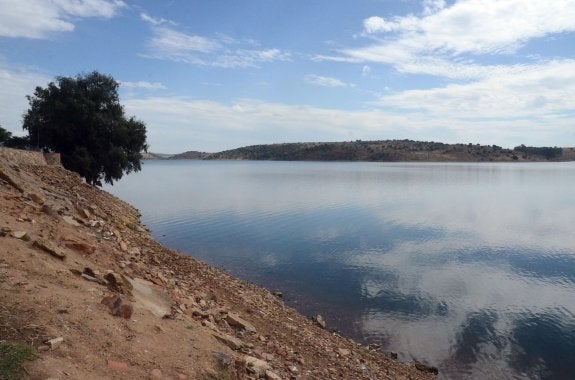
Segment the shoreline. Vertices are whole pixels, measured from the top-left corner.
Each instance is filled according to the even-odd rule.
[[[436,377],[436,369],[423,364],[401,363],[389,355],[326,330],[321,322],[309,320],[268,290],[233,277],[194,258],[161,246],[141,225],[138,211],[132,206],[104,191],[85,184],[80,177],[56,165],[48,165],[40,153],[22,152],[0,148],[0,291],[7,296],[0,308],[1,340],[32,346],[38,351],[38,358],[25,364],[25,378],[98,378],[207,379],[229,378],[304,379],[427,379]]]

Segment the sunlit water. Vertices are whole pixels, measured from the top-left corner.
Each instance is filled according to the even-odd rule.
[[[415,360],[438,366],[443,378],[518,378],[575,379],[575,165],[571,163],[508,164],[450,164],[160,161],[146,161],[142,171],[126,177],[108,190],[139,208],[148,227],[159,242],[223,268],[234,275],[284,293],[287,302],[307,315],[322,314],[330,327],[365,343],[380,342],[384,350],[397,352],[401,360]]]

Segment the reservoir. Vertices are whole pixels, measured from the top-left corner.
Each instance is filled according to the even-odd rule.
[[[142,171],[128,176],[105,189],[137,207],[156,241],[219,267],[237,277],[283,293],[285,302],[305,315],[324,315],[328,327],[363,343],[380,343],[383,351],[398,353],[400,360],[418,361],[439,367],[441,379],[572,379],[575,373],[575,163],[378,163],[161,160],[144,162]]]

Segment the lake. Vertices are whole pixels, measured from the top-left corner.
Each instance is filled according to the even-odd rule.
[[[283,292],[286,301],[305,315],[323,314],[329,327],[364,343],[380,342],[383,350],[397,352],[401,360],[416,360],[439,367],[441,377],[457,379],[573,379],[575,375],[575,163],[353,163],[211,161],[146,161],[141,172],[132,174],[106,189],[137,207],[142,212],[142,220],[159,242],[217,266],[240,278]]]

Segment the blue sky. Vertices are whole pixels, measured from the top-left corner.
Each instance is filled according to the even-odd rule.
[[[94,70],[111,75],[121,83],[120,94],[127,114],[145,121],[151,152],[177,153],[188,150],[217,151],[246,145],[283,142],[400,139],[490,144],[512,147],[519,144],[575,146],[575,0],[422,0],[227,0],[164,0],[0,0],[0,125],[21,136],[21,117],[28,107],[25,96],[59,76],[72,76]]]

